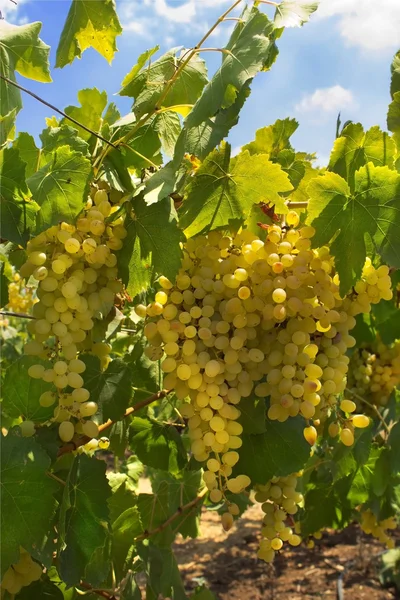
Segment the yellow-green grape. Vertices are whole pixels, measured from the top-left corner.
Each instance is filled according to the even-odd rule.
[[[69,421],[62,421],[59,426],[58,433],[60,438],[63,442],[67,442],[71,441],[74,435],[75,431],[73,423]]]
[[[354,443],[354,434],[352,430],[347,427],[346,427],[341,430],[340,435],[340,439],[342,443],[346,446],[352,446]]]
[[[360,525],[362,530],[366,533],[372,535],[389,548],[394,548],[395,544],[394,540],[388,533],[388,531],[396,529],[398,524],[395,517],[390,517],[381,521],[379,521],[373,512],[369,509],[361,511],[361,520]]]
[[[255,500],[262,503],[261,507],[265,515],[263,519],[262,538],[257,556],[266,562],[272,562],[277,551],[281,550],[286,541],[293,546],[298,546],[301,542],[301,538],[297,533],[297,527],[293,529],[291,525],[293,518],[288,515],[294,515],[298,512],[298,507],[303,505],[304,500],[302,494],[296,491],[299,474],[295,474],[285,477],[275,477],[265,485],[260,485],[256,486],[256,491]]]
[[[221,514],[221,521],[224,531],[228,531],[232,528],[234,521],[233,515],[229,512],[228,512]]]
[[[342,411],[349,413],[353,413],[356,409],[356,405],[353,401],[345,399],[340,403],[340,407]]]
[[[303,433],[306,440],[312,447],[316,442],[318,436],[317,431],[314,426],[311,426],[304,428]]]
[[[34,435],[35,433],[35,426],[33,422],[28,420],[26,420],[21,423],[20,424],[19,428],[20,426],[21,433],[23,437],[30,437]]]
[[[370,420],[368,416],[361,414],[355,414],[357,415],[352,415],[351,420],[352,425],[356,428],[365,428],[369,426],[370,422]]]
[[[99,430],[98,426],[95,422],[88,420],[87,422],[86,420],[82,427],[83,433],[89,437],[94,438],[98,436]]]

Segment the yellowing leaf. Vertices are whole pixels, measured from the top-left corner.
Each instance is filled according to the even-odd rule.
[[[114,0],[73,0],[62,32],[57,50],[56,67],[61,68],[73,62],[76,57],[81,58],[82,53],[88,48],[92,47],[110,63],[117,49],[115,38],[123,32],[116,12]]]

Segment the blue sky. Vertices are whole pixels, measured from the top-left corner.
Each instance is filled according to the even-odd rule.
[[[296,149],[317,153],[321,164],[326,163],[334,139],[337,113],[341,110],[343,123],[346,119],[362,122],[366,128],[378,123],[384,129],[389,96],[390,66],[393,54],[400,48],[400,0],[321,0],[320,9],[303,28],[286,29],[278,43],[280,54],[271,71],[257,76],[253,83],[251,95],[242,112],[240,120],[229,139],[235,149],[253,139],[255,130],[287,116],[296,117],[301,124],[293,139]],[[86,51],[81,59],[62,69],[54,69],[56,47],[70,4],[69,0],[19,0],[16,7],[8,0],[0,0],[0,8],[6,20],[19,24],[34,21],[43,22],[41,37],[51,48],[50,60],[52,68],[53,84],[41,84],[20,78],[21,83],[60,108],[77,103],[76,94],[82,87],[96,87],[106,90],[110,99],[116,102],[122,114],[129,112],[131,99],[114,96],[123,78],[144,50],[159,43],[163,52],[173,46],[193,46],[232,0],[117,0],[117,9],[125,32],[117,39],[118,51],[111,66],[92,49]],[[18,129],[37,136],[45,126],[44,118],[52,114],[50,110],[24,95],[24,108],[18,118]],[[224,23],[210,41],[210,45],[222,47],[227,40],[233,23]],[[204,53],[211,72],[218,66],[219,56]],[[272,15],[270,8],[264,5],[261,9]]]

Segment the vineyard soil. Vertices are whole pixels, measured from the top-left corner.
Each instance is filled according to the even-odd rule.
[[[255,558],[258,541],[258,527],[261,512],[257,505],[247,511],[235,528],[227,534],[221,531],[219,515],[208,510],[203,513],[200,538],[192,540],[178,539],[174,548],[186,589],[190,591],[203,581],[217,596],[218,600],[275,600],[283,597],[289,600],[313,600],[317,599],[336,600],[338,578],[342,572],[348,569],[343,577],[344,600],[393,600],[400,597],[394,589],[383,589],[379,581],[377,570],[378,560],[377,556],[382,550],[382,546],[361,532],[359,527],[353,526],[342,532],[327,531],[312,551],[304,547],[286,549],[275,561],[273,566],[263,564]]]

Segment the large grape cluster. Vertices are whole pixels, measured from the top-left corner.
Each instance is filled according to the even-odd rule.
[[[5,573],[1,582],[1,589],[6,591],[13,595],[18,594],[24,586],[28,586],[33,582],[41,578],[43,569],[38,563],[34,561],[29,553],[21,547],[20,550],[20,557],[18,562],[10,566]]]
[[[48,407],[56,404],[54,420],[59,423],[59,437],[65,442],[70,441],[76,433],[83,433],[92,438],[98,435],[98,426],[91,418],[97,411],[97,403],[90,400],[90,393],[83,385],[82,374],[87,366],[78,356],[81,350],[90,351],[98,356],[104,369],[108,365],[110,346],[102,342],[93,343],[90,334],[95,320],[106,316],[114,304],[115,294],[122,290],[122,284],[118,279],[116,251],[121,249],[126,232],[121,217],[109,223],[105,220],[116,208],[109,202],[107,190],[99,189],[94,193],[85,210],[78,218],[75,226],[64,222],[41,233],[27,244],[27,262],[21,268],[21,277],[31,276],[38,281],[37,296],[39,300],[33,307],[34,320],[27,326],[34,339],[25,345],[25,354],[52,361],[48,365],[35,364],[30,367],[28,372],[31,377],[53,384],[53,389],[42,394],[39,400],[41,406]],[[28,421],[23,426],[23,434],[28,435],[32,428]]]
[[[379,338],[373,344],[364,344],[352,354],[349,367],[348,387],[358,395],[377,406],[385,406],[388,402],[393,389],[400,384],[400,340],[386,346]]]
[[[388,532],[388,531],[397,529],[397,522],[394,517],[390,517],[381,521],[379,521],[373,512],[369,509],[361,512],[361,520],[360,525],[362,530],[366,533],[372,535],[389,548],[394,548],[395,544],[394,540]]]
[[[182,415],[187,418],[194,457],[205,464],[204,480],[210,491],[211,500],[218,502],[224,499],[226,491],[240,493],[251,483],[245,474],[231,478],[232,469],[239,460],[241,425],[238,405],[253,394],[261,398],[270,397],[269,419],[282,421],[300,414],[307,420],[304,436],[312,444],[316,442],[318,426],[338,408],[338,396],[345,390],[349,359],[346,353],[356,342],[349,332],[355,325],[355,315],[368,310],[378,297],[389,297],[390,281],[386,267],[375,269],[369,262],[363,272],[364,287],[343,299],[339,292],[339,280],[328,248],[311,249],[314,228],[306,226],[298,228],[299,216],[292,210],[287,217],[288,226],[270,225],[265,242],[248,230],[241,230],[234,238],[215,231],[186,241],[181,268],[174,283],[162,276],[159,281],[161,289],[156,293],[154,302],[136,307],[137,314],[147,319],[144,330],[149,343],[146,353],[152,360],[163,359],[164,387],[175,391],[180,400],[189,399],[181,407]],[[354,426],[365,427],[370,420],[354,419],[340,439],[349,442],[348,432]],[[379,286],[374,280],[386,282]]]
[[[255,500],[261,503],[261,507],[265,515],[263,519],[262,538],[257,555],[261,559],[268,563],[273,561],[276,552],[282,549],[284,542],[288,542],[292,546],[298,546],[302,540],[295,530],[295,524],[292,517],[297,513],[299,507],[303,507],[304,501],[302,494],[296,490],[299,474],[294,474],[284,477],[275,477],[265,485],[260,485],[256,487]]]

